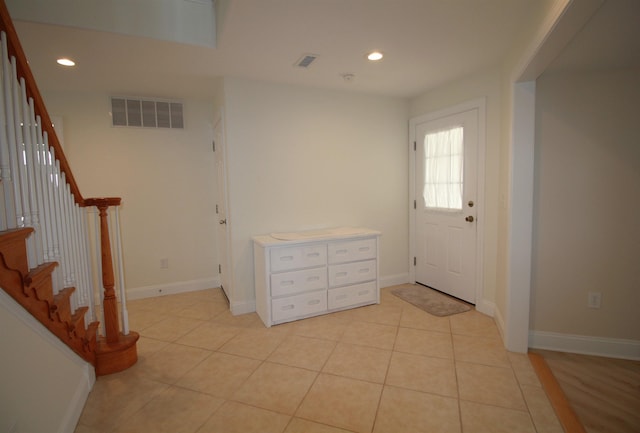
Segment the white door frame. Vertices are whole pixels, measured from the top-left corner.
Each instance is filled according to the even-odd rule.
[[[228,168],[227,159],[226,138],[224,124],[224,111],[221,109],[215,116],[213,121],[214,137],[216,136],[216,129],[219,128],[222,140],[215,143],[215,151],[220,152],[223,156],[223,165],[225,168],[223,175],[224,181],[224,185],[217,185],[218,193],[223,192],[222,197],[218,197],[218,202],[223,202],[226,215],[226,260],[227,268],[226,283],[227,283],[225,292],[229,298],[230,307],[232,307],[235,298],[234,293],[233,273],[231,270],[232,261],[231,263],[231,242],[230,235],[231,221],[228,196]],[[218,244],[215,249],[218,251]],[[221,278],[219,283],[222,284]],[[217,259],[220,263],[220,258]],[[218,227],[215,228],[217,232]]]
[[[474,109],[478,110],[477,174],[477,221],[476,266],[476,309],[484,313],[493,315],[493,308],[485,302],[483,297],[484,289],[484,278],[483,274],[484,268],[484,233],[485,229],[484,220],[485,198],[484,190],[485,182],[486,124],[486,98],[478,98],[458,105],[410,119],[409,126],[409,234],[409,260],[409,281],[415,283],[415,274],[414,257],[416,257],[416,244],[414,239],[416,232],[416,211],[414,205],[416,199],[416,179],[415,166],[416,160],[415,144],[416,140],[415,129],[418,124]]]

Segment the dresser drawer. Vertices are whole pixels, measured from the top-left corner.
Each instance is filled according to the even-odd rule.
[[[376,239],[364,239],[359,240],[329,243],[328,246],[328,260],[330,264],[364,260],[376,258]]]
[[[296,271],[271,274],[270,280],[271,292],[271,296],[276,297],[309,291],[327,288],[327,272],[325,267]]]
[[[376,281],[333,289],[328,290],[328,306],[329,310],[338,309],[360,304],[373,303],[377,301],[377,294]]]
[[[335,287],[347,285],[374,280],[377,278],[376,260],[368,260],[368,261],[349,263],[329,266],[329,287]]]
[[[296,269],[307,268],[326,265],[327,261],[327,254],[326,245],[321,244],[319,245],[297,246],[274,248],[270,251],[270,259],[271,265],[270,267],[272,272],[277,272]]]
[[[327,308],[327,292],[323,290],[313,292],[282,298],[272,300],[272,322],[280,322],[305,316],[324,312]]]

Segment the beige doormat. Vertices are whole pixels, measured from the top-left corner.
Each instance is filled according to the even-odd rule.
[[[446,316],[465,312],[471,310],[471,306],[425,286],[417,285],[406,285],[391,291],[392,294],[435,316]]]

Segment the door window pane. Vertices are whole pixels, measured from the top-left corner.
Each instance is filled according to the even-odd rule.
[[[425,166],[425,174],[423,195],[426,208],[449,211],[457,211],[462,210],[463,187],[463,172],[464,150],[463,127],[459,126],[449,129],[425,134],[424,144]]]

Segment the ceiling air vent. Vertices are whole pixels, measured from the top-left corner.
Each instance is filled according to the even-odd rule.
[[[307,68],[316,60],[318,56],[313,54],[304,54],[295,64],[295,66],[303,68]]]
[[[182,129],[184,128],[183,111],[183,103],[175,101],[156,99],[146,99],[127,97],[111,97],[111,102],[112,126],[119,126]]]

